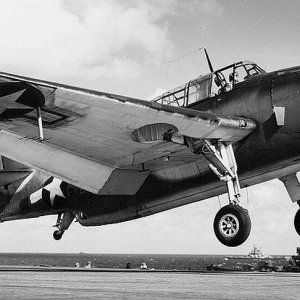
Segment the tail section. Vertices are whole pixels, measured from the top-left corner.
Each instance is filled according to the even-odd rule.
[[[26,177],[31,171],[28,167],[14,161],[3,156],[0,156],[0,187],[6,187],[12,183],[17,181]]]
[[[31,173],[31,170],[27,167],[3,156],[0,156],[0,213],[7,204],[8,204],[10,200],[21,184],[24,179]]]
[[[42,173],[37,170],[33,170],[21,164],[0,155],[0,220],[6,219],[9,215],[10,217],[23,214],[27,212],[30,205],[30,195],[41,189],[46,183],[50,176]]]

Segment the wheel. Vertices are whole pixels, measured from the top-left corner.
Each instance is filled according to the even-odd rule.
[[[295,229],[299,236],[300,234],[300,209],[299,209],[296,214],[294,220],[294,225]]]
[[[227,246],[231,247],[235,247],[240,245],[245,242],[248,237],[250,233],[251,227],[251,221],[247,210],[240,206],[235,204],[229,204],[220,209],[216,215],[214,222],[214,231],[216,236],[221,243]]]
[[[64,231],[61,231],[57,230],[53,232],[53,238],[56,240],[60,240],[62,238]]]

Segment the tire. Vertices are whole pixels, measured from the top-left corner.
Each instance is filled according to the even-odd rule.
[[[53,238],[56,240],[60,240],[62,237],[64,232],[62,230],[62,232],[58,230],[57,230],[53,232]]]
[[[216,215],[214,222],[214,231],[217,238],[221,243],[229,247],[235,247],[240,245],[246,241],[250,233],[251,229],[251,220],[249,216],[248,211],[239,205],[233,204],[229,204],[220,209]]]
[[[299,236],[300,234],[300,209],[299,209],[296,214],[294,220],[294,225],[295,229]]]

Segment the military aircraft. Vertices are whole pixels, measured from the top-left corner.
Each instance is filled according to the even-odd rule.
[[[239,205],[241,188],[277,178],[283,182],[293,202],[300,204],[300,186],[296,174],[300,169],[300,66],[267,73],[254,62],[241,61],[214,71],[209,58],[210,73],[199,77],[150,101],[95,91],[0,72],[0,221],[6,221],[37,217],[45,215],[58,215],[54,239],[59,240],[75,218],[82,226],[98,226],[136,219],[222,194],[228,193],[228,204],[219,210],[214,221],[214,231],[220,242],[231,247],[241,245],[249,236],[251,223],[248,211]],[[296,230],[300,235],[300,211],[298,210],[294,221]]]

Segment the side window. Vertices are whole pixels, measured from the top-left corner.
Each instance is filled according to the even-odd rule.
[[[258,69],[257,69],[255,65],[249,64],[247,65],[245,65],[245,69],[246,67],[247,73],[248,73],[246,78],[244,79],[246,79],[254,75],[256,75],[260,73]]]
[[[198,101],[199,96],[198,95],[197,86],[194,84],[189,86],[188,100],[188,104],[194,103],[194,102]]]
[[[188,100],[188,104],[190,104],[201,100],[206,98],[210,96],[211,82],[211,76],[205,76],[205,78],[201,78],[196,80],[194,80],[189,83]]]
[[[168,104],[167,105],[177,106],[179,107],[183,107],[185,104],[185,90],[184,88],[180,90],[173,94],[169,95],[169,97],[165,98],[168,100]]]
[[[240,67],[236,67],[234,72],[231,76],[231,81],[233,85],[233,86],[239,83],[239,82],[243,82],[246,78],[247,79],[248,74],[245,69],[244,66],[238,66]]]
[[[186,94],[187,90],[186,86],[172,90],[174,91],[169,91],[158,97],[154,99],[155,102],[160,103],[166,105],[174,106],[183,107],[186,105]]]

